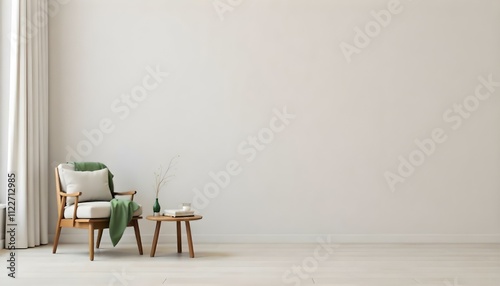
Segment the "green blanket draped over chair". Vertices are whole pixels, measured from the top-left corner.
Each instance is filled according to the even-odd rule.
[[[131,220],[135,211],[140,207],[137,203],[127,200],[115,199],[114,193],[114,189],[113,178],[114,176],[108,168],[108,182],[111,193],[113,198],[110,202],[111,202],[111,211],[109,227],[109,232],[111,240],[114,246],[116,246],[120,240],[128,224]],[[99,162],[72,162],[75,168],[75,171],[94,171],[103,169],[108,167],[104,164]]]
[[[115,199],[117,198],[111,200],[111,213],[109,227],[109,232],[111,240],[114,246],[116,246],[120,240],[128,224],[131,220],[135,211],[139,209],[140,206],[136,203],[132,201],[127,200]]]

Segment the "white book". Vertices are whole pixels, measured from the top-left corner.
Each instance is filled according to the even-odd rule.
[[[172,209],[168,210],[169,209],[165,210],[164,211],[163,215],[166,216],[179,217],[192,216],[194,215],[194,211],[193,210],[185,211],[181,209]]]

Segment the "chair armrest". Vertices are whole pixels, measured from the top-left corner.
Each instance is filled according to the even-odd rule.
[[[81,195],[82,193],[83,192],[69,193],[70,194],[61,192],[60,195],[60,196],[65,197],[77,197]]]
[[[131,191],[123,192],[114,192],[115,195],[134,195],[138,192],[134,190],[129,190]]]
[[[67,197],[75,197],[74,209],[73,213],[72,224],[74,228],[75,224],[75,223],[78,205],[79,196],[81,196],[82,192],[68,193],[70,194],[66,193],[60,192],[61,200],[61,206],[59,212],[59,218],[62,219],[64,211],[64,206],[66,205],[66,201]]]
[[[129,190],[131,191],[123,192],[113,192],[114,196],[129,196],[131,201],[133,201],[134,197],[134,195],[138,192],[134,190]]]

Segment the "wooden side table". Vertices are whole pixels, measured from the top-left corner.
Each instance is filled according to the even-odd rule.
[[[182,217],[158,216],[147,216],[146,219],[152,221],[156,221],[156,225],[155,232],[153,239],[150,257],[154,257],[155,255],[157,245],[160,232],[161,223],[165,221],[170,222],[176,222],[177,238],[177,252],[182,253],[181,228],[181,222],[185,222],[187,236],[190,256],[192,258],[194,258],[194,251],[191,233],[190,221],[199,220],[203,217],[199,215],[194,215],[196,216]]]

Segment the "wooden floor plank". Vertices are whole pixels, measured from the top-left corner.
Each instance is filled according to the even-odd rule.
[[[8,252],[4,250],[0,251],[0,285],[131,285],[281,285],[406,286],[500,286],[500,244],[342,244],[324,248],[317,244],[196,244],[196,258],[189,258],[189,252],[177,253],[177,244],[159,244],[155,257],[137,255],[137,245],[129,244],[119,245],[114,248],[105,242],[95,253],[95,260],[91,262],[88,258],[88,247],[84,244],[60,244],[57,254],[52,254],[50,245],[17,251],[16,280],[8,277],[7,262]]]

